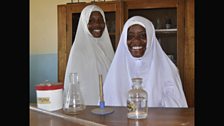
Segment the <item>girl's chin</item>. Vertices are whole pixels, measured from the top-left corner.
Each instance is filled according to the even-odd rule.
[[[97,38],[101,37],[103,35],[100,33],[93,33],[92,35]]]

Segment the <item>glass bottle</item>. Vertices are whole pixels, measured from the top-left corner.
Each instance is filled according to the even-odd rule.
[[[159,17],[156,21],[156,29],[161,29],[162,25],[161,27],[161,24]]]
[[[148,95],[146,91],[142,88],[142,78],[132,78],[132,89],[128,91],[128,95],[127,104],[128,112],[127,114],[128,118],[133,119],[142,119],[146,118],[148,114],[148,110],[147,101]]]
[[[64,97],[65,95],[64,99],[63,110],[65,114],[77,114],[81,111],[85,109],[86,107],[84,103],[81,91],[79,85],[78,74],[76,73],[70,73],[69,79],[70,79],[69,87],[66,93],[65,91],[64,94],[65,92]]]

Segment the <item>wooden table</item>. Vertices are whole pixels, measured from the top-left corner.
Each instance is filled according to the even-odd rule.
[[[115,110],[112,114],[101,116],[103,115],[96,115],[90,112],[92,110],[98,107],[99,106],[87,106],[85,110],[81,113],[76,115],[68,115],[64,114],[62,110],[52,111],[47,111],[37,108],[36,104],[30,104],[30,126],[194,126],[194,108],[149,108],[148,111],[148,115],[147,119],[136,120],[130,119],[127,118],[127,111],[126,107],[107,107]]]

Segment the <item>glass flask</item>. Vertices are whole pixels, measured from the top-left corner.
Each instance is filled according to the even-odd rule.
[[[132,90],[131,88],[128,92],[128,96],[127,103],[128,112],[127,114],[128,118],[133,119],[142,119],[147,118],[148,112],[148,108],[147,103],[148,95],[146,91],[142,88],[142,78],[132,78]]]
[[[69,78],[70,80],[69,87],[67,91],[68,92],[64,92],[64,97],[63,110],[65,114],[77,114],[81,111],[85,109],[86,107],[84,103],[81,91],[79,85],[78,74],[76,73],[70,73]]]

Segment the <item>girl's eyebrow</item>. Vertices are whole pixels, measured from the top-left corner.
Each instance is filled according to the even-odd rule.
[[[141,31],[139,32],[137,33],[139,34],[146,34],[146,31]],[[128,32],[128,33],[133,34],[135,32],[129,31]]]

